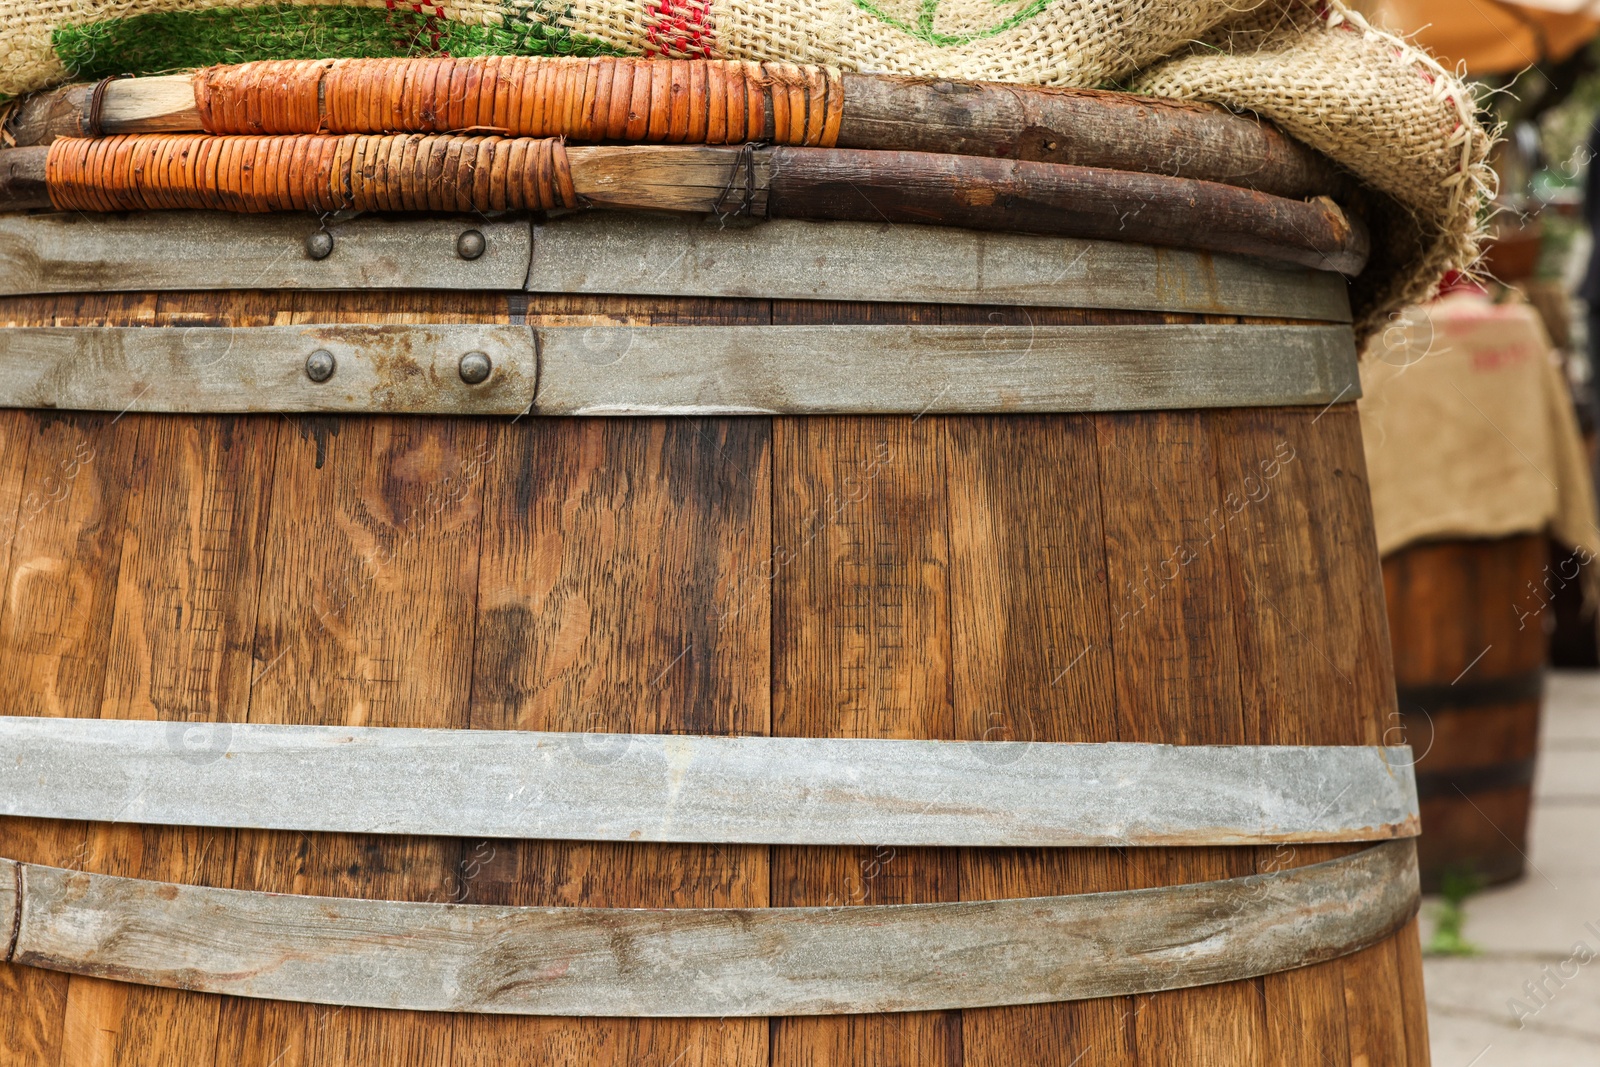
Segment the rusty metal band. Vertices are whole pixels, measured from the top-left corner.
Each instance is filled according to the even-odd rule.
[[[1221,881],[1080,895],[931,904],[739,909],[623,909],[508,907],[380,901],[238,891],[107,876],[0,860],[0,916],[11,916],[9,962],[156,986],[277,1000],[396,1009],[569,1016],[680,1017],[797,1015],[946,1010],[1138,994],[1245,979],[1337,958],[1378,942],[1409,921],[1419,902],[1414,844],[1394,840],[1333,861]]]
[[[0,327],[0,407],[129,412],[216,413],[392,413],[463,415],[660,415],[1052,413],[1323,405],[1361,395],[1352,329],[1339,325],[819,326],[538,326],[443,324],[222,327]]]
[[[825,845],[1076,847],[1225,845],[1368,841],[1416,835],[1419,817],[1409,749],[1353,746],[1181,746],[1127,743],[991,742],[462,730],[0,717],[0,814],[95,821],[288,830],[580,840]]]

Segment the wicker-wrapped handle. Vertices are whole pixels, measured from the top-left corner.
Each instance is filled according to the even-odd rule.
[[[492,56],[456,58],[261,61],[206,69],[194,76],[195,104],[204,130],[215,134],[442,132],[477,130],[515,136],[563,136],[585,141],[731,144],[754,141],[811,146],[835,145],[845,106],[842,76],[837,70],[812,65],[705,60],[654,61],[615,57],[583,59]]]
[[[59,140],[50,147],[46,179],[52,204],[62,210],[115,211],[182,208],[254,212],[291,211],[406,211],[541,210],[578,205],[564,146],[559,139],[411,134],[387,135],[212,136],[183,134]]]

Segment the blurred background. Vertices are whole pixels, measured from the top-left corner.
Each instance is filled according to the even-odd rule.
[[[1389,740],[1405,735],[1415,750],[1423,809],[1424,935],[1433,1055],[1437,1067],[1600,1065],[1600,654],[1596,624],[1600,585],[1600,533],[1595,510],[1596,428],[1600,415],[1600,261],[1594,237],[1600,211],[1600,4],[1564,0],[1371,0],[1357,5],[1373,22],[1408,35],[1477,83],[1503,130],[1495,161],[1500,186],[1482,278],[1449,277],[1435,302],[1396,317],[1368,354],[1361,407],[1395,656],[1401,713]]]

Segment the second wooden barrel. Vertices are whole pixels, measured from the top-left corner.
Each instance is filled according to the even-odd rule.
[[[648,414],[618,417],[80,413],[15,409],[0,413],[0,693],[10,714],[475,729],[1249,745],[1378,745],[1393,722],[1393,679],[1359,428],[1353,403],[1036,414],[1000,411],[848,414],[882,399],[872,377],[838,379],[839,414]],[[1353,955],[1245,981],[1068,1003],[881,1015],[683,1019],[566,1018],[405,1012],[244,999],[5,965],[0,1061],[7,1064],[301,1064],[836,1065],[1428,1065],[1419,945],[1415,921]],[[1284,870],[1356,852],[1362,845],[1085,849],[821,847],[484,840],[179,828],[0,819],[0,854],[17,860],[162,881],[284,893],[482,904],[663,908],[881,904],[976,900],[1163,886]],[[266,326],[381,322],[593,327],[592,365],[618,364],[611,328],[954,326],[1138,330],[1209,323],[1243,346],[1292,318],[1117,307],[1109,273],[1080,307],[928,302],[465,291],[150,291],[6,297],[0,307],[8,326],[230,327],[236,352]],[[1225,303],[1210,258],[1165,253],[1165,286]],[[826,361],[823,348],[784,358]]]
[[[1540,715],[1548,625],[1547,540],[1541,533],[1497,539],[1440,541],[1413,545],[1386,558],[1383,566],[1401,716],[1417,758],[1417,783],[1424,825],[1418,848],[1424,888],[1437,891],[1451,875],[1490,885],[1519,878],[1524,871]]]

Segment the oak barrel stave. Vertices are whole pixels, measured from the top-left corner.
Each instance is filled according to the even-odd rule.
[[[245,699],[251,719],[539,729],[596,729],[580,705],[604,708],[606,729],[1105,741],[1376,744],[1392,711],[1388,655],[1355,414],[1338,407],[1096,416],[521,420],[96,417],[8,412],[0,501],[21,500],[48,454],[63,458],[88,439],[99,457],[47,520],[7,527],[7,590],[32,573],[38,600],[100,590],[94,610],[61,610],[49,643],[3,645],[11,697],[57,675],[74,680],[72,714],[207,719]],[[1426,1063],[1415,927],[1347,959],[1230,986],[1077,1003],[917,1015],[776,1020],[593,1020],[427,1015],[242,1001],[4,967],[31,1018],[0,1062],[59,1063],[88,1040],[104,1062],[281,1063],[1043,1063]],[[1114,850],[883,850],[490,842],[71,825],[12,819],[0,823],[0,854],[171,881],[313,893],[502,903],[649,906],[874,903],[1090,891],[1209,879],[1314,862],[1350,848]],[[1194,321],[1139,313],[740,301],[406,294],[213,294],[5,300],[12,324],[399,321],[789,322]],[[203,639],[166,607],[212,603],[217,636]],[[184,665],[164,691],[134,680],[143,661]],[[1196,553],[1165,585],[1158,572],[1180,542]],[[1264,481],[1261,467],[1285,442],[1295,455]],[[390,562],[366,580],[360,561],[378,547]],[[442,473],[472,473],[444,491]]]

